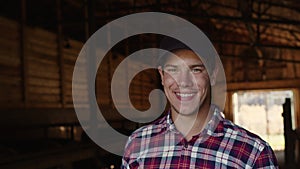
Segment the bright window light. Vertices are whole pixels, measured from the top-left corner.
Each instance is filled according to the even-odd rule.
[[[294,95],[292,90],[265,90],[263,91],[239,91],[234,93],[232,97],[233,103],[234,122],[239,125],[258,135],[269,143],[274,150],[284,150],[284,127],[282,114],[283,112],[282,104],[285,102],[285,98],[290,98],[292,103],[292,108],[291,106],[293,122],[294,125],[295,116],[294,118],[293,95]],[[292,126],[295,127],[295,125]]]

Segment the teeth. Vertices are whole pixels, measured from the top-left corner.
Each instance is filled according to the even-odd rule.
[[[193,93],[189,93],[191,94],[187,93],[177,93],[175,94],[181,97],[190,97],[196,95]]]

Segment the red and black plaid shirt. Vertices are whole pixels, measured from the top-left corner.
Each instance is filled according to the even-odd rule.
[[[208,168],[256,168],[278,168],[277,161],[272,149],[267,143],[257,136],[223,118],[217,108],[215,109],[214,114],[204,130],[199,135],[195,135],[190,141],[186,141],[181,134],[176,130],[175,126],[170,117],[170,113],[153,124],[145,126],[137,130],[130,136],[126,145],[125,152],[122,161],[121,169],[132,169],[136,168],[155,169],[182,169],[197,168],[201,169]]]

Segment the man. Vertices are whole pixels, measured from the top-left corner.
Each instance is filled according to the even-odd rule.
[[[172,52],[173,54],[168,53],[161,58],[158,68],[165,94],[170,104],[170,111],[162,118],[149,125],[144,126],[134,132],[129,138],[126,146],[121,168],[164,168],[171,169],[178,168],[182,169],[193,168],[278,168],[277,161],[272,149],[268,144],[257,136],[225,119],[223,117],[219,109],[211,103],[212,98],[211,85],[215,84],[218,67],[214,63],[214,58],[211,63],[202,62],[211,56],[200,56],[180,41],[172,38],[165,38],[162,42],[161,48]]]

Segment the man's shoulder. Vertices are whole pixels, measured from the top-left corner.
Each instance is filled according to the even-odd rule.
[[[269,145],[267,142],[257,135],[242,127],[233,123],[232,121],[225,119],[224,119],[223,123],[224,127],[224,131],[225,137],[229,137],[233,139],[234,139],[242,144],[242,143],[246,143],[252,145],[261,150],[266,146],[270,146]]]
[[[131,139],[138,138],[144,138],[151,137],[164,131],[167,126],[166,123],[166,116],[164,116],[160,118],[159,119],[154,121],[154,122],[147,124],[137,129],[132,133],[130,137]]]

